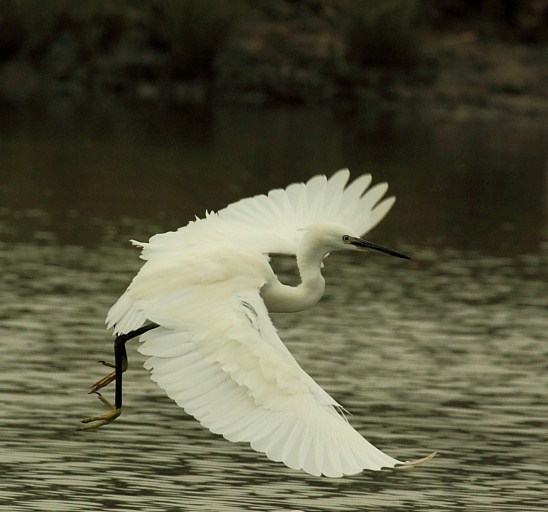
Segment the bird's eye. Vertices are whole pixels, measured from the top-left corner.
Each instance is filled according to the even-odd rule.
[[[342,238],[343,242],[347,243],[348,242],[350,241],[350,237],[347,235],[343,235]]]

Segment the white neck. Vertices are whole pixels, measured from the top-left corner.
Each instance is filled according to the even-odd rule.
[[[261,290],[261,295],[269,312],[295,312],[307,309],[318,302],[324,294],[325,282],[321,272],[321,262],[330,249],[323,246],[318,239],[312,232],[306,232],[297,251],[297,263],[302,283],[295,287],[282,284],[275,275]]]

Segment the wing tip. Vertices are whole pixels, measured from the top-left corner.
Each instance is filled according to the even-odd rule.
[[[437,455],[437,451],[435,451],[430,454],[422,458],[414,460],[404,462],[393,467],[392,469],[397,470],[405,470],[412,469],[418,466],[425,464],[429,462]]]

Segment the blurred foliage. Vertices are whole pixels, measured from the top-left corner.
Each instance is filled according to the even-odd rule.
[[[138,8],[139,2],[124,0],[100,0],[84,1],[64,0],[62,12],[59,17],[58,32],[71,32],[78,42],[81,52],[86,58],[95,53],[107,50],[125,33],[133,28],[143,17]]]
[[[0,0],[0,60],[5,60],[18,54],[28,57],[40,56],[63,32],[71,32],[77,40],[80,48],[84,55],[104,50],[123,32],[134,24],[136,9],[139,3],[131,0],[96,0],[88,1],[76,0]]]
[[[139,33],[142,38],[163,47],[173,56],[175,68],[185,76],[211,74],[215,56],[225,40],[230,28],[242,5],[239,0],[71,0],[0,0],[0,61],[20,55],[26,58],[39,56],[63,33],[70,33],[77,42],[81,55],[85,58],[95,53],[105,51],[128,33]]]
[[[152,3],[152,35],[157,41],[166,46],[174,58],[177,70],[183,77],[192,77],[196,75],[211,75],[213,68],[215,57],[225,41],[231,26],[241,9],[241,3],[236,0],[157,0]]]
[[[39,0],[0,0],[0,60],[6,60],[16,55],[22,51],[39,49],[50,44],[55,34],[57,25],[63,12],[63,2],[59,0],[51,0],[47,2]]]
[[[472,31],[481,36],[494,37],[528,43],[539,43],[548,40],[548,0],[341,0],[337,3],[344,19],[343,27],[349,57],[363,64],[384,67],[406,67],[414,64],[420,56],[420,33],[424,30],[461,30]]]
[[[359,1],[347,0],[344,5],[344,27],[348,56],[364,65],[406,67],[415,63],[418,53],[418,32],[415,20],[417,8],[417,0],[375,0]]]
[[[515,40],[527,43],[539,43],[548,39],[548,2],[544,0],[420,0],[421,15],[428,26],[440,30],[465,28],[475,30],[481,34]]]
[[[281,21],[298,9],[301,15],[307,12],[311,15],[324,14],[332,17],[333,25],[342,27],[347,43],[348,56],[365,65],[406,67],[419,57],[420,30],[427,29],[471,30],[478,33],[534,43],[548,39],[548,2],[544,0],[301,0],[133,0],[0,0],[0,62],[19,57],[38,61],[47,53],[51,45],[63,38],[71,40],[77,48],[79,59],[86,59],[97,53],[106,52],[126,36],[132,35],[146,45],[155,46],[170,54],[176,73],[182,77],[209,76],[213,73],[215,57],[223,47],[234,20],[253,11],[263,18]]]

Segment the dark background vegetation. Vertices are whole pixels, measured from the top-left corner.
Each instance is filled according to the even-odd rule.
[[[548,37],[548,2],[544,0],[304,0],[90,0],[3,0],[0,4],[0,102],[7,104],[64,100],[80,103],[105,96],[174,103],[203,103],[213,101],[264,104],[285,102],[318,104],[375,100],[383,104],[424,101],[448,104],[462,103],[501,106],[536,114],[546,108],[546,45]]]

